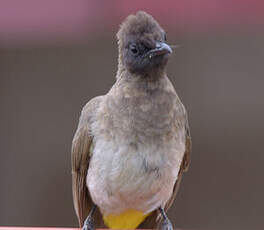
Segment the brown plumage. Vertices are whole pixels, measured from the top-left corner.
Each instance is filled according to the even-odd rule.
[[[74,206],[78,219],[80,227],[82,227],[84,222],[90,211],[92,207],[92,201],[88,189],[86,185],[86,177],[90,159],[91,155],[90,151],[92,142],[92,137],[90,133],[91,128],[89,124],[91,123],[91,115],[98,105],[99,100],[100,102],[100,97],[96,97],[89,102],[87,104],[83,109],[80,118],[78,127],[73,139],[72,146],[72,182],[73,196]],[[96,212],[95,222],[98,227],[104,227],[101,215],[99,212]]]
[[[135,15],[129,16],[122,24],[117,34],[119,53],[117,80],[113,87],[106,95],[94,98],[88,102],[83,109],[80,117],[79,124],[72,143],[72,180],[74,205],[79,221],[80,226],[82,226],[94,202],[99,207],[94,216],[95,227],[104,227],[102,213],[106,215],[112,206],[116,210],[121,209],[118,203],[115,207],[111,200],[113,196],[122,197],[120,203],[124,201],[124,206],[130,204],[128,199],[124,197],[123,189],[134,194],[133,189],[145,191],[143,185],[137,185],[141,175],[143,179],[151,175],[152,180],[146,180],[153,189],[153,195],[162,188],[162,178],[166,179],[168,174],[173,184],[169,181],[166,185],[171,195],[162,202],[161,206],[167,211],[175,199],[183,172],[188,170],[190,161],[191,141],[186,111],[175,91],[165,72],[165,68],[171,49],[165,42],[166,38],[165,32],[153,18],[144,12],[139,12]],[[162,220],[158,207],[138,226],[142,228],[159,228]],[[179,165],[175,165],[175,169],[178,173],[177,179],[173,180],[165,159],[169,159],[168,164],[179,161]],[[117,160],[109,163],[116,155],[111,149],[121,150],[126,149]],[[108,163],[116,166],[115,175],[112,168],[107,167]],[[131,167],[135,157],[137,159],[137,167]],[[153,147],[157,152],[148,153],[148,149]],[[130,154],[125,160],[120,158],[125,154]],[[131,202],[137,204],[136,194]],[[104,151],[104,144],[110,146]],[[109,160],[98,160],[106,158],[110,156]],[[161,197],[167,191],[163,189]],[[107,197],[104,203],[103,194]],[[146,197],[152,198],[146,192]],[[114,180],[115,176],[118,176],[118,180]],[[100,189],[95,189],[101,184]],[[106,203],[111,206],[106,208]],[[101,190],[108,191],[105,194]],[[172,152],[167,150],[172,148]],[[174,145],[176,150],[174,154]],[[140,195],[144,196],[142,191]]]

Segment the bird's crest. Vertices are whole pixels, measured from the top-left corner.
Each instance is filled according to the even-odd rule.
[[[121,25],[119,30],[117,34],[118,43],[119,45],[119,49],[121,49],[127,45],[127,43],[131,38],[143,40],[149,40],[150,43],[153,40],[162,40],[165,32],[164,31],[160,26],[156,20],[150,15],[143,11],[139,11],[134,15],[129,15],[124,21]]]

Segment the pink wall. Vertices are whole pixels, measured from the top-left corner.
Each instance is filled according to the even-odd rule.
[[[264,1],[260,0],[240,0],[235,1],[229,0],[206,0],[172,1],[168,0],[158,1],[143,1],[139,0],[129,1],[109,1],[63,0],[0,0],[0,41],[18,41],[30,39],[39,40],[44,40],[57,38],[64,39],[80,38],[88,31],[102,31],[119,23],[127,15],[140,9],[145,10],[155,16],[162,25],[171,26],[184,31],[197,31],[227,27],[235,27],[250,28],[253,26],[263,26],[264,22]]]

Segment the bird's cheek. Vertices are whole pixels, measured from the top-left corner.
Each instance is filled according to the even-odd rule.
[[[157,56],[152,59],[152,63],[156,66],[161,65],[161,66],[166,65],[167,61],[168,63],[169,56],[168,54],[164,54],[164,55]]]
[[[150,64],[150,59],[148,58],[138,58],[136,62],[134,64],[134,68],[136,71],[137,72],[144,72],[149,68]]]
[[[124,61],[125,61],[125,65],[130,72],[135,72],[135,71],[137,64],[136,60],[135,60],[131,58],[125,58]]]
[[[140,62],[141,67],[144,68],[150,64],[150,59],[147,57],[145,57],[141,59]]]

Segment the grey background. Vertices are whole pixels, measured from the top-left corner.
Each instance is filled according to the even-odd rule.
[[[264,160],[263,153],[264,81],[263,74],[264,44],[264,34],[259,32],[237,32],[223,32],[181,37],[169,33],[169,42],[184,44],[181,48],[177,49],[171,58],[168,67],[168,74],[173,82],[179,95],[186,106],[189,114],[193,146],[192,160],[189,172],[184,176],[180,190],[174,206],[170,211],[170,215],[176,227],[206,229],[260,229],[264,228],[263,215],[263,198],[264,190],[262,165]],[[0,225],[19,226],[77,226],[77,220],[72,206],[70,155],[71,142],[82,106],[94,96],[106,93],[114,82],[117,63],[117,47],[114,35],[79,43],[57,44],[26,48],[0,48],[0,173]]]

